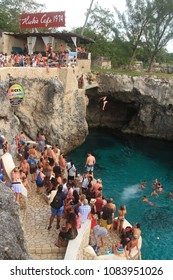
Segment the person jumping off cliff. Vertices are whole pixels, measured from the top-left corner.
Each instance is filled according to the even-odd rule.
[[[106,100],[107,98],[107,96],[103,96],[105,97],[101,97],[100,100],[102,100],[103,104],[102,109],[104,112],[105,108],[105,107],[108,101]]]

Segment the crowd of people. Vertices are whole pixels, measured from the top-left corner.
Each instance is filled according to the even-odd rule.
[[[73,57],[70,56],[70,52],[67,48],[66,50],[62,44],[57,51],[53,51],[51,43],[49,43],[45,46],[45,50],[41,52],[34,52],[33,54],[29,54],[29,52],[26,44],[24,44],[24,48],[19,52],[12,52],[11,55],[7,55],[7,53],[0,53],[0,67],[56,67],[58,68],[77,65],[77,56],[74,55]],[[76,49],[76,53],[81,54],[85,53],[85,48],[83,47],[79,47]]]
[[[102,179],[94,179],[94,168],[96,163],[96,159],[91,152],[87,152],[83,175],[78,174],[75,163],[60,151],[58,145],[50,146],[46,144],[46,137],[41,129],[37,135],[36,142],[28,141],[24,133],[21,131],[20,135],[15,137],[15,153],[19,163],[11,172],[11,188],[14,193],[16,201],[20,204],[20,197],[22,193],[21,183],[25,186],[29,193],[36,190],[36,193],[43,195],[49,203],[51,208],[51,213],[47,229],[51,231],[53,222],[56,218],[56,227],[59,233],[55,245],[59,247],[67,245],[68,241],[77,237],[78,231],[83,223],[90,219],[91,223],[90,230],[90,237],[95,236],[95,244],[93,247],[97,253],[99,246],[104,246],[104,238],[114,230],[120,238],[120,244],[113,244],[111,253],[119,254],[118,248],[121,246],[127,258],[131,257],[131,249],[136,246],[139,252],[138,242],[140,235],[140,224],[136,225],[131,228],[131,235],[124,228],[124,224],[126,212],[126,208],[123,204],[117,211],[116,205],[111,197],[107,199],[103,194],[103,190]],[[9,149],[4,148],[5,139],[2,135],[0,138],[0,150],[2,146],[2,153],[11,152],[9,146]],[[8,179],[4,176],[3,180],[6,184]],[[118,217],[115,218],[116,211]],[[3,173],[3,164],[1,168]]]
[[[73,66],[77,64],[77,59],[78,58],[74,57],[69,58],[69,52],[62,52],[56,53],[52,51],[48,56],[45,56],[44,53],[40,52],[32,54],[28,54],[12,53],[11,55],[7,55],[7,53],[3,54],[4,53],[0,53],[0,67],[54,67],[58,68],[70,66]]]

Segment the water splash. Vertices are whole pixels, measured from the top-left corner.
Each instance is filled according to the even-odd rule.
[[[129,200],[136,198],[138,198],[141,194],[141,192],[139,188],[139,184],[133,184],[135,185],[128,186],[124,188],[122,193],[121,195],[121,199],[126,201]]]

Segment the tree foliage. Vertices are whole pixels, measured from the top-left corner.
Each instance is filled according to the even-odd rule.
[[[86,26],[88,29],[92,29],[95,33],[95,34],[99,34],[103,36],[104,38],[109,40],[113,38],[114,38],[115,35],[117,31],[118,30],[114,27],[116,26],[115,22],[114,15],[110,10],[101,8],[98,4],[97,2],[92,10],[91,9],[89,20]]]
[[[0,0],[0,29],[3,31],[15,32],[20,30],[19,27],[19,15],[25,13],[33,13],[40,12],[42,8],[43,10],[44,5],[38,3],[33,0]]]
[[[131,47],[131,55],[129,58],[129,70],[136,56],[140,52],[140,48],[145,48],[145,55],[148,59],[148,65],[149,63],[148,71],[150,71],[153,63],[158,54],[161,49],[165,47],[168,42],[173,38],[173,0],[166,0],[161,2],[160,0],[126,0],[126,4],[127,10],[122,14],[114,7],[120,21],[119,24],[122,33],[123,33],[125,39],[130,43]]]
[[[173,55],[168,54],[165,48],[167,44],[173,37],[173,0],[165,0],[161,2],[160,0],[126,0],[126,10],[121,14],[114,6],[114,13],[107,9],[104,9],[96,3],[94,7],[90,12],[88,22],[84,31],[84,36],[94,39],[95,44],[88,44],[87,47],[88,51],[92,53],[92,58],[97,58],[101,56],[112,58],[111,59],[113,67],[119,67],[123,65],[131,67],[135,59],[142,60],[144,64],[149,66],[148,69],[150,71],[154,61],[165,62],[169,63],[173,61]],[[12,32],[19,31],[19,15],[23,13],[29,13],[40,12],[45,6],[32,0],[0,0],[0,27],[1,31],[10,31]],[[79,27],[73,30],[74,33],[81,34],[82,27]],[[47,29],[40,29],[40,31],[50,31]]]
[[[152,4],[155,6],[155,12],[151,17],[144,31],[144,35],[143,46],[147,51],[148,52],[149,64],[148,71],[150,72],[154,61],[157,56],[157,55],[167,44],[172,38],[173,40],[173,1],[171,0],[164,0],[164,2],[161,2],[157,0]]]

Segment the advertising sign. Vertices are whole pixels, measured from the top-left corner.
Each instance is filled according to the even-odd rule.
[[[59,27],[65,27],[65,11],[60,11],[62,12],[47,12],[43,13],[25,14],[21,14],[20,17],[20,28],[40,28]]]
[[[19,84],[13,84],[9,89],[7,94],[8,96],[8,98],[12,106],[14,106],[20,104],[23,99],[24,95],[24,91],[22,86]]]

